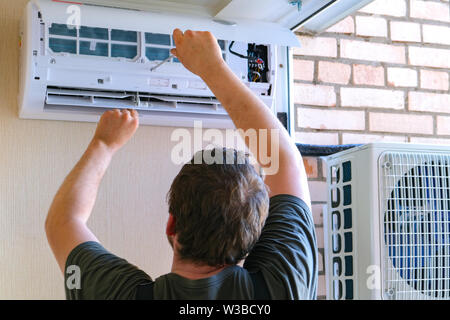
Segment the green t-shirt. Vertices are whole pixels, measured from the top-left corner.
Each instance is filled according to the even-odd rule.
[[[246,259],[243,268],[239,266],[230,266],[213,276],[208,278],[193,280],[171,273],[158,277],[154,284],[154,299],[254,299],[253,284],[249,272],[261,272],[272,299],[316,299],[318,272],[318,261],[315,231],[310,208],[300,199],[290,195],[277,195],[270,199],[269,213],[258,241]],[[71,252],[66,262],[66,270],[71,266],[78,266],[80,273],[79,289],[65,286],[67,299],[135,299],[138,285],[153,282],[147,274],[135,266],[107,251],[100,243],[90,241],[80,244]],[[66,272],[66,284],[71,274]]]

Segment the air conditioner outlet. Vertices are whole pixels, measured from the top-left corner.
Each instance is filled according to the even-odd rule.
[[[227,116],[226,112],[217,99],[213,98],[191,96],[169,95],[158,94],[128,91],[112,91],[70,88],[56,87],[47,87],[46,102],[46,106],[75,106],[82,107],[112,109],[116,108],[123,109],[123,108],[130,109],[178,112],[197,113],[206,113]]]

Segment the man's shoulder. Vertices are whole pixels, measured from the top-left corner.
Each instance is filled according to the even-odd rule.
[[[278,194],[270,198],[269,215],[274,212],[288,213],[295,214],[300,214],[304,218],[308,220],[308,222],[313,222],[312,219],[311,209],[304,200],[296,196],[288,194]]]
[[[70,286],[66,286],[66,295],[67,299],[134,299],[136,287],[141,284],[151,281],[150,276],[128,261],[113,254],[107,250],[99,242],[89,241],[80,244],[73,249],[66,262],[66,268],[72,266],[76,266],[79,271],[79,285],[74,287]],[[67,285],[72,279],[71,274],[65,272],[65,281]]]
[[[259,239],[247,258],[244,266],[248,269],[254,271],[261,270],[273,297],[281,299],[298,299],[313,298],[316,292],[317,272],[318,267],[317,246],[314,224],[310,208],[303,200],[295,196],[286,194],[280,194],[272,197],[271,196],[269,213]]]

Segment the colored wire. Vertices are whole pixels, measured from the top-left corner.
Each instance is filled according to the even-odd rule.
[[[243,55],[232,50],[233,44],[234,46],[235,41],[231,41],[230,45],[229,46],[229,51],[230,53],[239,57],[245,59],[253,61],[257,60],[257,58]]]

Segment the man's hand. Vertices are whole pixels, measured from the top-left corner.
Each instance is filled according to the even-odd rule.
[[[113,152],[115,152],[125,145],[134,134],[139,126],[139,118],[136,110],[122,110],[114,109],[116,110],[107,111],[103,114],[99,122],[94,136],[93,141],[97,142],[101,142]]]
[[[203,78],[216,72],[220,72],[220,70],[226,66],[222,56],[222,52],[215,37],[209,32],[187,30],[184,34],[181,30],[175,29],[173,33],[173,37],[176,48],[171,50],[171,53],[175,55],[182,63],[186,68],[195,74]]]

